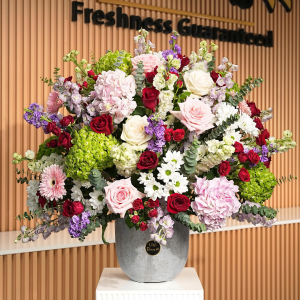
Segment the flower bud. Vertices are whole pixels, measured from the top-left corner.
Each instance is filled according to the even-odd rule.
[[[207,45],[207,42],[204,40],[200,42],[200,48],[202,48],[206,49]]]
[[[78,73],[81,71],[79,67],[75,67],[75,72]]]
[[[13,153],[12,157],[13,155],[13,158],[17,159],[18,155],[19,157],[18,153]]]
[[[87,60],[86,59],[82,59],[81,62],[81,64],[87,64]]]

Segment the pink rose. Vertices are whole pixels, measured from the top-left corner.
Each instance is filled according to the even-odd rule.
[[[128,179],[123,179],[116,181],[105,187],[105,195],[108,207],[110,211],[116,214],[119,213],[122,219],[123,218],[127,210],[133,207],[132,203],[138,198],[143,199],[146,195],[138,191],[131,183],[131,178],[126,178]]]
[[[148,72],[152,72],[156,66],[159,66],[163,64],[163,63],[157,56],[150,54],[142,54],[131,59],[131,61],[133,66],[133,70],[134,72],[137,68],[137,64],[141,61],[142,61],[144,65],[143,70],[144,68],[144,74]]]
[[[214,116],[211,111],[210,106],[197,99],[191,97],[187,97],[185,102],[179,103],[180,111],[171,111],[171,114],[180,120],[182,124],[183,124],[191,131],[196,131],[197,136],[198,135],[209,129],[214,127],[212,123]]]

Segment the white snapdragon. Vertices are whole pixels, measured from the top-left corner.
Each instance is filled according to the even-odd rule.
[[[193,50],[190,56],[189,55],[190,63],[191,64],[197,63],[195,62],[198,60],[198,56],[197,55]]]
[[[166,115],[169,111],[173,110],[174,104],[173,106],[173,101],[174,95],[173,91],[169,90],[164,91],[164,90],[160,92],[159,97],[159,103],[158,110],[159,116],[163,119],[167,118],[166,117]]]
[[[216,154],[216,152],[220,145],[220,141],[216,140],[209,140],[211,141],[207,141],[206,143],[208,147],[207,151],[214,154],[215,152]]]
[[[173,59],[171,62],[171,66],[177,69],[179,69],[181,64],[180,60],[178,59]]]
[[[178,79],[177,75],[173,74],[169,74],[169,78],[166,83],[167,87],[168,85],[169,90],[173,90],[174,88],[174,84]]]
[[[153,85],[156,89],[160,91],[161,90],[166,87],[166,82],[164,78],[163,74],[159,73],[154,77],[153,84]]]

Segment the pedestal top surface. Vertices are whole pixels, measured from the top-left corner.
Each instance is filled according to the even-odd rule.
[[[153,293],[157,293],[158,291],[171,292],[179,291],[184,292],[196,291],[198,292],[203,291],[203,288],[196,272],[195,268],[184,268],[180,274],[173,280],[168,282],[158,283],[138,283],[133,281],[119,268],[104,268],[99,282],[97,288],[97,293],[102,293],[112,292],[112,293],[128,291],[140,291]]]

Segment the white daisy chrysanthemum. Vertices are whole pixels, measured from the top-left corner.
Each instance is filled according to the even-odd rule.
[[[139,183],[144,184],[145,184],[145,185],[154,181],[155,181],[155,179],[153,175],[153,173],[146,173],[142,172],[141,171],[140,176],[138,179]]]
[[[157,178],[164,181],[165,182],[167,182],[172,179],[172,178],[176,172],[176,168],[171,164],[162,164],[160,165],[162,166],[157,168],[159,173],[158,172]]]
[[[183,156],[179,151],[175,152],[177,151],[170,152],[172,151],[168,151],[166,154],[165,158],[164,156],[164,161],[169,164],[174,166],[175,168],[175,170],[179,170],[181,166],[182,165],[184,164],[183,157]]]
[[[237,141],[238,142],[240,142],[242,136],[239,131],[237,131],[232,129],[230,130],[226,130],[225,133],[224,138],[222,139],[229,138],[232,140],[232,144],[233,144]]]
[[[37,195],[37,193],[39,189],[39,184],[40,182],[36,180],[30,180],[27,189],[28,196],[27,197],[27,205],[29,208],[29,210],[33,212],[39,208],[38,202],[39,198]]]
[[[188,191],[188,186],[189,182],[186,177],[178,173],[176,173],[172,178],[172,180],[168,183],[167,184],[167,188],[170,190],[174,191],[174,193],[180,193],[180,194],[184,193]]]
[[[104,206],[106,203],[105,196],[103,192],[99,191],[98,191],[94,189],[94,191],[90,193],[89,194],[91,198],[88,200],[91,204],[92,208],[98,212],[96,213],[102,213]]]
[[[145,183],[145,187],[144,192],[146,193],[147,197],[152,198],[150,199],[155,200],[160,198],[163,196],[164,196],[163,186],[159,183],[154,180],[153,181],[151,180],[152,181],[148,181]]]
[[[78,185],[74,185],[71,190],[72,194],[71,192],[71,199],[75,201],[80,201],[81,203],[84,199],[82,192],[79,186]]]

